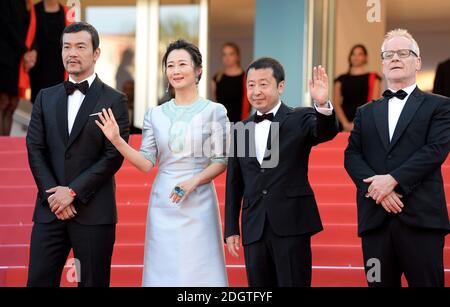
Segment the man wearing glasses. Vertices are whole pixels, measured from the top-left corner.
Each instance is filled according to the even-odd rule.
[[[355,119],[355,127],[350,136],[348,146],[345,152],[345,167],[357,187],[358,227],[358,234],[362,239],[362,246],[368,285],[376,287],[400,287],[402,273],[411,287],[423,286],[444,287],[444,274],[443,255],[445,236],[450,230],[441,166],[446,159],[450,148],[450,99],[444,97],[422,92],[416,85],[416,75],[421,67],[420,50],[414,38],[405,30],[397,29],[387,34],[382,46],[382,66],[389,90],[384,91],[383,98],[358,109]]]

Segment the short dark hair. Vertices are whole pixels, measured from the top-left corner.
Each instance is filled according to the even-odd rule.
[[[92,25],[86,22],[76,22],[71,24],[64,29],[62,34],[61,37],[61,46],[63,43],[63,38],[64,34],[69,33],[77,33],[83,31],[85,31],[89,33],[91,37],[93,49],[95,51],[99,46],[100,41],[98,32],[97,31]]]
[[[166,70],[167,64],[168,55],[174,50],[182,50],[180,49],[187,51],[190,55],[194,64],[195,69],[203,68],[202,67],[202,56],[197,46],[182,39],[179,39],[169,44],[163,57],[162,64],[164,71]],[[200,81],[201,77],[201,72],[198,77],[198,81]]]
[[[246,71],[246,76],[248,76],[248,72],[252,69],[258,70],[259,69],[266,69],[271,68],[273,72],[273,75],[277,82],[277,85],[281,82],[285,80],[285,74],[284,69],[281,63],[276,60],[272,58],[267,57],[263,57],[256,60],[249,65]]]

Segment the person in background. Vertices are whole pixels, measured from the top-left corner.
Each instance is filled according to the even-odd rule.
[[[29,9],[30,1],[18,0],[2,0],[0,3],[0,27],[2,30],[0,37],[0,136],[9,136],[11,131],[13,116],[18,104],[20,96],[19,89],[19,72],[25,67],[24,56],[28,49],[26,45],[27,30],[29,23]]]
[[[227,110],[227,112],[230,122],[237,122],[247,118],[249,116],[250,106],[246,93],[246,87],[245,72],[241,66],[240,54],[240,50],[237,44],[230,42],[226,42],[222,48],[222,57],[223,69],[215,74],[212,81],[212,92],[213,100],[224,105]]]
[[[134,76],[134,51],[130,46],[124,50],[122,54],[121,61],[118,67],[115,78],[116,80],[116,89],[122,92],[127,96],[128,100],[128,108],[130,123],[130,134],[141,134],[142,130],[134,125],[134,92],[135,84],[133,74]]]
[[[450,97],[450,59],[448,59],[448,60],[439,64],[437,69],[435,78],[434,83],[433,93],[441,95],[448,97]]]
[[[367,67],[368,59],[368,52],[364,45],[359,44],[352,47],[348,59],[349,65],[349,69],[347,73],[339,76],[335,81],[334,90],[334,103],[335,111],[340,123],[340,131],[350,132],[353,128],[353,122],[357,108],[364,104],[380,97],[381,87],[381,77],[374,72],[369,72]]]
[[[61,43],[60,38],[65,27],[70,24],[66,16],[67,8],[60,4],[58,0],[44,0],[34,5],[35,17],[35,21],[32,25],[35,34],[34,36],[33,49],[28,54],[34,64],[29,72],[31,88],[31,102],[34,102],[38,93],[41,89],[53,86],[62,82],[67,78],[63,63],[61,53]]]

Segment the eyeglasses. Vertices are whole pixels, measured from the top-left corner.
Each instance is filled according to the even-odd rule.
[[[412,50],[408,49],[401,49],[396,51],[392,50],[384,51],[381,53],[381,58],[384,60],[390,60],[395,56],[393,55],[397,54],[399,58],[407,58],[412,54],[417,57],[419,56]]]

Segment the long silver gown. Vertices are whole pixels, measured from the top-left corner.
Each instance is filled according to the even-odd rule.
[[[158,162],[158,172],[152,186],[149,202],[146,233],[143,278],[143,286],[194,287],[222,287],[228,285],[224,255],[222,231],[219,214],[218,202],[214,183],[202,184],[183,201],[177,204],[171,202],[169,195],[177,184],[189,179],[206,168],[211,163],[226,163],[227,140],[229,136],[229,127],[225,109],[222,105],[200,97],[196,102],[188,106],[178,106],[173,99],[162,105],[150,109],[145,115],[141,148],[141,153],[153,163]]]

